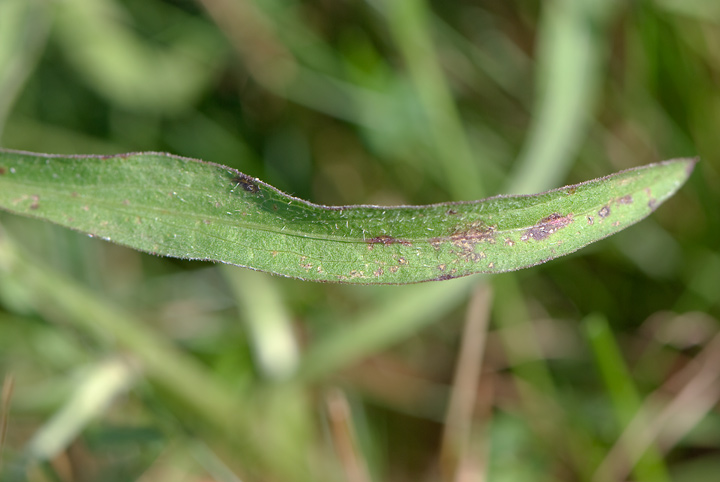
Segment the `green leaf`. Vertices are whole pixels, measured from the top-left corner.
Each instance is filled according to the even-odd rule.
[[[533,266],[572,252],[621,230],[646,217],[681,187],[692,171],[696,159],[676,159],[620,172],[606,177],[530,196],[499,196],[479,201],[435,204],[424,206],[320,206],[286,195],[271,186],[228,167],[160,153],[136,153],[113,156],[60,156],[0,150],[0,207],[14,213],[40,218],[146,252],[187,259],[218,261],[305,280],[367,284],[399,284],[455,278],[476,273],[498,273]]]

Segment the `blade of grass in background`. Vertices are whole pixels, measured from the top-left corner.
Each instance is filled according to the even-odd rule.
[[[41,1],[33,0],[6,0],[0,3],[0,138],[4,129],[6,119],[16,98],[37,61],[44,46],[49,29],[49,14],[47,6]]]
[[[614,338],[606,319],[601,314],[595,314],[587,317],[584,321],[585,333],[592,349],[595,359],[612,402],[616,420],[619,427],[626,427],[639,412],[642,405],[639,394],[632,377],[622,358],[621,352]],[[671,480],[663,461],[662,455],[654,445],[650,445],[645,455],[638,460],[633,472],[638,482],[649,481],[667,482]],[[645,423],[653,423],[650,419]]]
[[[519,402],[530,429],[537,440],[554,440],[552,445],[541,444],[539,449],[546,452],[548,459],[556,460],[560,459],[571,465],[573,471],[578,474],[586,473],[588,463],[594,464],[602,457],[598,449],[594,447],[589,435],[582,427],[573,425],[571,421],[574,414],[560,405],[561,391],[556,384],[550,367],[546,361],[547,356],[543,351],[534,321],[530,315],[528,306],[516,276],[501,276],[493,278],[493,286],[496,294],[493,306],[493,319],[498,330],[502,344],[513,373],[512,382],[518,394]],[[498,477],[506,471],[512,473],[511,467],[499,467]]]
[[[292,326],[292,319],[276,286],[265,276],[250,271],[227,268],[223,273],[237,296],[240,315],[247,327],[256,358],[256,366],[270,380],[283,380],[295,373],[298,363],[298,349]]]
[[[156,112],[170,112],[179,110],[199,96],[213,77],[226,51],[216,31],[207,23],[195,17],[185,15],[178,9],[160,4],[165,17],[176,25],[175,38],[167,39],[167,47],[160,44],[153,46],[139,39],[122,20],[127,14],[119,3],[108,0],[95,1],[71,0],[57,5],[56,32],[66,54],[81,75],[85,76],[89,84],[100,93],[127,109]]]
[[[482,170],[480,163],[474,158],[444,73],[441,68],[438,55],[432,39],[431,19],[432,15],[425,0],[397,0],[385,5],[388,23],[406,63],[426,119],[427,131],[434,141],[436,158],[428,161],[439,164],[444,176],[444,183],[457,198],[466,200],[482,197],[485,192],[480,174]]]
[[[584,0],[555,0],[543,3],[538,42],[538,54],[536,72],[536,106],[527,137],[510,179],[509,193],[526,193],[549,188],[564,179],[572,164],[573,159],[590,125],[601,81],[601,74],[609,46],[607,39],[602,33],[611,17],[616,3],[612,1]]]
[[[565,84],[587,80],[581,71],[594,60],[578,57],[584,32],[563,36],[568,43],[545,48],[560,22],[549,21],[561,9],[586,9],[590,2],[424,2],[417,35],[429,44],[460,121],[489,194],[514,184],[507,174],[518,146],[533,139],[525,130],[533,125],[548,134],[538,152],[558,152],[525,193],[562,184],[567,174],[581,180],[660,158],[703,154],[702,177],[647,222],[576,259],[494,279],[502,343],[488,344],[488,362],[497,391],[493,398],[489,464],[491,481],[589,480],[607,441],[606,392],[584,358],[565,358],[585,313],[604,312],[622,339],[647,342],[640,321],[669,306],[706,312],[710,324],[718,324],[717,247],[720,226],[712,206],[718,205],[718,101],[717,6],[708,1],[659,0],[644,2],[597,2],[595,6],[612,10],[611,21],[569,21],[593,36],[602,64],[589,86]],[[140,0],[101,0],[86,14],[111,30],[82,26],[87,44],[118,42],[99,63],[81,66],[92,57],[68,50],[68,33],[54,28],[47,48],[11,110],[1,142],[6,147],[58,153],[109,153],[139,150],[170,151],[226,164],[267,180],[286,191],[327,204],[420,204],[468,197],[449,184],[434,135],[446,127],[430,125],[443,113],[427,114],[408,61],[378,2],[300,2],[296,0],[204,0],[205,7],[251,5],[263,19],[229,8],[211,16],[221,28],[212,26],[199,2],[144,2]],[[327,439],[308,437],[306,427],[319,425],[315,394],[340,381],[344,393],[374,480],[424,480],[437,474],[437,441],[458,341],[458,321],[463,295],[454,296],[430,315],[412,313],[429,285],[442,292],[452,283],[471,283],[471,279],[404,287],[333,286],[266,277],[270,291],[278,289],[312,360],[314,347],[335,340],[351,352],[326,347],[328,367],[289,389],[264,377],[251,352],[242,317],[251,313],[232,305],[235,298],[216,266],[147,256],[43,223],[0,212],[0,221],[43,270],[57,269],[91,290],[99,302],[133,311],[135,320],[171,344],[244,402],[242,406],[261,426],[263,442],[277,453],[310,450],[327,462],[338,458]],[[233,480],[199,470],[189,450],[200,438],[246,480],[273,479],[273,470],[256,477],[244,473],[245,450],[159,383],[140,384],[82,433],[52,464],[77,463],[77,474],[101,467],[96,480],[173,480],[179,477]],[[9,423],[4,467],[12,466],[25,435],[42,427],[77,388],[72,373],[116,356],[119,345],[100,341],[65,320],[74,315],[49,308],[32,287],[0,272],[0,370],[15,375],[16,387]],[[111,95],[98,71],[105,67],[136,69],[117,78],[143,79],[168,65],[147,65],[142,58],[195,52],[182,47],[185,15],[214,30],[213,38],[240,36],[239,56],[226,55],[231,46],[219,43],[219,62],[203,89],[189,96],[172,87],[158,94],[178,106],[159,115],[153,99],[145,106]],[[677,415],[706,416],[696,434],[673,428],[674,444],[666,463],[678,480],[715,482],[719,443],[713,399],[702,393],[703,400],[678,405]],[[639,390],[661,385],[675,367],[696,363],[691,351],[657,347],[633,376]],[[97,432],[119,423],[121,431],[137,426],[167,434],[149,448],[135,439],[121,451],[122,440],[97,448]],[[539,120],[543,77],[532,65],[558,65],[554,117],[546,127]],[[278,68],[267,46],[283,50],[291,66],[275,84],[255,70]],[[512,335],[531,325],[541,350],[532,361],[522,357],[524,337]],[[352,334],[363,334],[362,320],[375,326],[353,351]],[[602,96],[565,103],[564,93],[597,93]],[[298,145],[305,155],[302,176],[284,166],[296,167]],[[561,421],[544,433],[535,430],[549,415]],[[545,333],[546,322],[558,323],[569,320],[561,333]],[[137,62],[113,53],[133,52],[128,45],[141,47]],[[392,314],[403,311],[409,314],[396,328]],[[40,2],[56,13],[74,0],[58,5]],[[330,473],[319,463],[311,480]],[[299,470],[282,481],[302,479],[307,473]],[[567,64],[552,56],[573,54]],[[631,239],[634,250],[616,249]],[[266,29],[259,37],[248,36],[255,28]],[[567,173],[572,158],[581,160]],[[136,359],[130,347],[120,351]]]
[[[78,383],[75,392],[63,407],[40,429],[33,436],[26,449],[27,457],[34,462],[51,460],[59,455],[70,445],[92,420],[107,411],[113,400],[128,390],[133,383],[136,373],[132,363],[121,359],[101,361],[97,366],[91,367]]]
[[[489,284],[478,284],[473,293],[468,307],[452,385],[452,391],[449,398],[440,452],[440,467],[445,481],[483,480],[487,477],[489,420],[489,413],[483,414],[485,420],[479,420],[476,412],[481,391],[479,390],[492,302],[492,290]]]
[[[467,277],[441,284],[425,284],[400,288],[399,292],[384,303],[366,311],[349,321],[348,325],[334,333],[329,333],[314,343],[304,358],[299,371],[299,378],[308,381],[326,376],[406,338],[428,324],[439,321],[443,315],[466,299],[468,291],[476,280]]]
[[[700,353],[689,363],[667,380],[662,387],[647,397],[630,422],[625,426],[619,438],[595,472],[593,480],[598,481],[625,479],[648,452],[650,448],[656,445],[666,450],[675,446],[715,407],[720,396],[720,336],[716,335],[707,342]],[[671,385],[677,392],[670,397],[666,396]]]
[[[14,382],[14,379],[12,375],[5,375],[0,390],[0,473],[2,473],[3,465],[3,460],[9,415]]]
[[[119,349],[128,351],[139,364],[139,368],[154,382],[168,391],[200,418],[200,426],[214,427],[232,444],[241,447],[242,468],[250,473],[274,474],[281,480],[311,480],[301,468],[304,464],[276,444],[271,447],[265,445],[266,438],[254,436],[261,427],[253,427],[254,413],[260,410],[256,403],[246,397],[239,397],[221,383],[195,359],[182,352],[138,320],[45,268],[20,255],[7,236],[0,238],[0,271],[13,278],[35,298],[34,305],[59,312],[72,326],[96,339],[117,344]],[[43,448],[60,440],[53,439],[43,443]],[[101,399],[94,399],[94,403],[105,402]],[[73,431],[78,432],[81,427],[72,427]]]

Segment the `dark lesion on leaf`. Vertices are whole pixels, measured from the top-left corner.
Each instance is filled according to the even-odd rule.
[[[253,194],[260,194],[260,189],[258,185],[254,179],[244,174],[238,173],[237,175],[233,176],[231,180],[235,188],[240,187],[246,192]]]
[[[401,239],[386,235],[380,235],[375,237],[371,238],[365,240],[368,245],[368,249],[372,249],[376,245],[381,245],[386,246],[396,244],[400,244],[404,246],[412,246],[411,242],[407,240]]]
[[[564,216],[556,212],[542,219],[535,225],[526,231],[521,238],[522,241],[528,241],[531,239],[538,241],[543,240],[573,222],[573,214],[569,213]]]
[[[476,251],[477,244],[486,243],[495,244],[496,226],[489,226],[482,221],[475,221],[468,225],[456,227],[449,236],[432,238],[427,241],[438,251],[445,243],[449,243],[450,248],[449,252],[457,256],[459,260],[466,262],[477,262],[486,257],[485,253]]]
[[[431,238],[427,241],[436,249],[440,249],[443,243],[449,242],[454,246],[467,248],[475,245],[481,242],[486,242],[491,244],[495,244],[495,235],[496,227],[487,225],[481,221],[475,221],[468,225],[458,226],[452,230],[448,236]]]
[[[495,243],[495,226],[488,226],[483,222],[473,222],[468,227],[456,228],[450,236],[450,241],[455,242],[460,241],[473,243],[484,242]]]

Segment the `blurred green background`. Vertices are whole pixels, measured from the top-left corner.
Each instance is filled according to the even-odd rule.
[[[328,204],[419,204],[544,190],[667,158],[699,155],[702,159],[688,185],[643,223],[571,256],[517,273],[400,287],[365,287],[306,283],[218,265],[156,258],[30,219],[0,212],[0,479],[14,481],[548,481],[715,481],[720,470],[720,91],[720,3],[712,0],[393,1],[199,0],[0,0],[0,146],[49,153],[109,154],[132,151],[164,151],[232,166],[306,200]]]

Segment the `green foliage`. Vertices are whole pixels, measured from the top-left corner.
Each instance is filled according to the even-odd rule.
[[[2,211],[0,221],[0,480],[104,480],[332,481],[485,479],[494,481],[591,480],[715,480],[720,469],[718,418],[720,287],[720,188],[718,3],[698,0],[498,2],[371,2],[80,0],[1,0],[0,5],[0,146],[34,152],[110,155],[142,151],[169,152],[231,167],[300,198],[324,205],[419,205],[541,191],[676,157],[702,157],[687,185],[645,221],[565,259],[520,272],[403,286],[360,286],[303,282],[215,264],[151,256],[47,223]],[[63,213],[62,195],[50,202],[51,164],[28,173],[39,190],[37,209]],[[115,199],[152,198],[157,192],[136,181],[140,189],[105,188]],[[355,247],[365,256],[408,248],[400,243],[378,243],[369,251],[366,240]],[[0,197],[31,196],[15,206],[32,210],[34,193],[11,191],[5,172]],[[562,208],[528,213],[518,237]],[[645,190],[633,188],[633,202],[609,208],[648,207]],[[152,181],[167,186],[189,174],[181,170]],[[224,178],[217,193],[247,196]],[[106,208],[95,200],[78,206],[80,215]],[[568,225],[552,235],[580,243]],[[472,333],[490,315],[489,328]]]
[[[682,159],[651,165],[532,196],[501,196],[475,202],[396,207],[368,206],[325,207],[291,197],[260,181],[226,167],[171,156],[154,154],[128,154],[112,157],[63,157],[0,150],[0,206],[11,212],[33,216],[150,253],[188,259],[216,261],[306,280],[368,284],[398,284],[447,279],[479,273],[501,273],[536,265],[571,252],[621,230],[647,216],[680,188],[692,171],[696,160]]]

